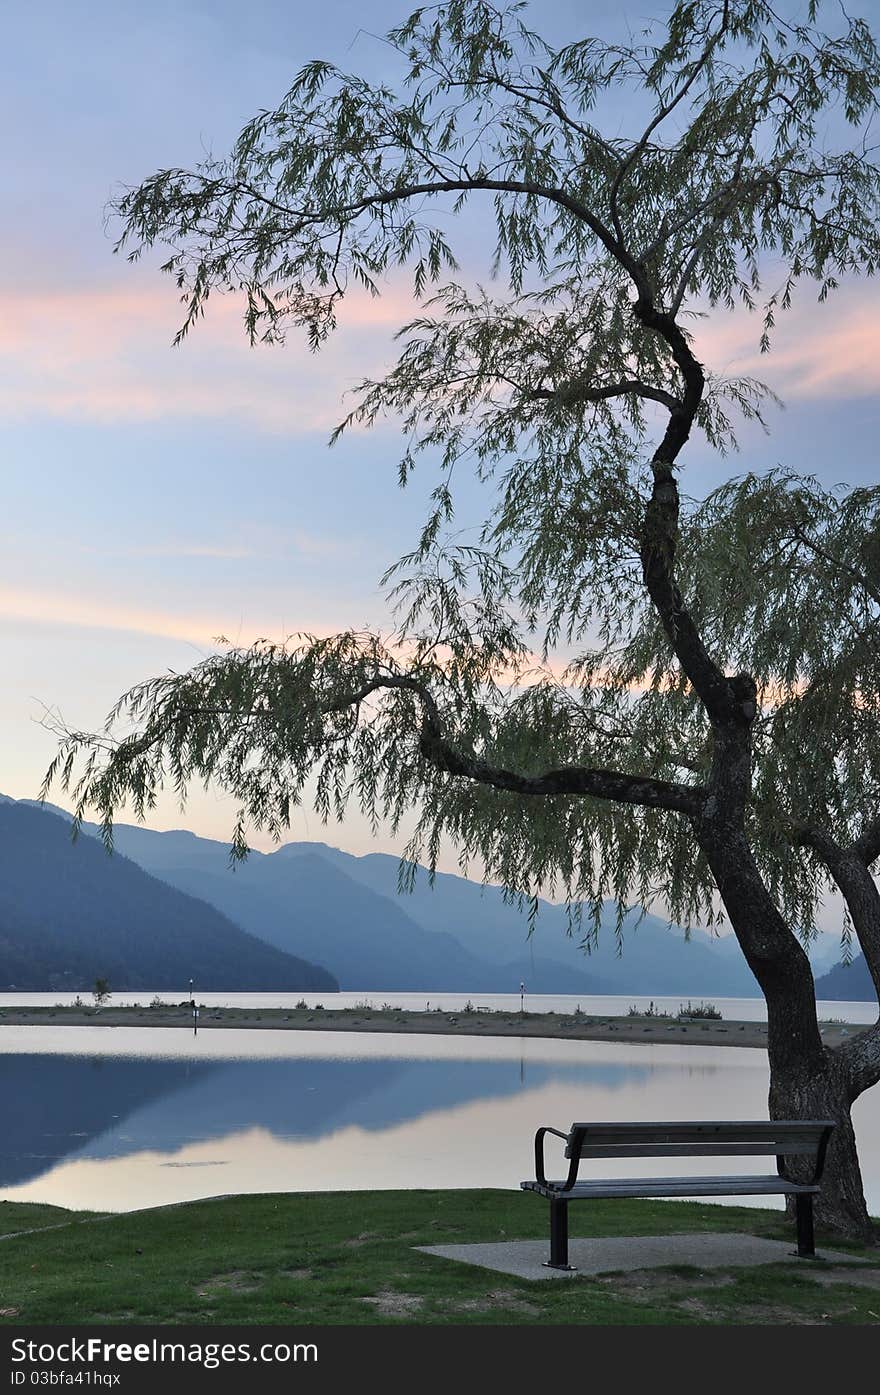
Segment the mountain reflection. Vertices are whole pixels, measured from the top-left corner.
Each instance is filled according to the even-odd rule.
[[[350,1126],[376,1132],[462,1105],[508,1097],[555,1082],[616,1090],[646,1079],[648,1066],[595,1063],[570,1064],[512,1060],[412,1060],[388,1059],[192,1060],[21,1054],[0,1056],[0,1084],[5,1104],[5,1126],[0,1144],[0,1188],[10,1188],[40,1177],[70,1157],[101,1159],[120,1158],[147,1150],[169,1154],[195,1142],[207,1142],[258,1128],[281,1140],[316,1140]]]

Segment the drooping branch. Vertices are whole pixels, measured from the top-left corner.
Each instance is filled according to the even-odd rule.
[[[829,833],[814,826],[799,825],[792,836],[798,845],[810,848],[820,859],[827,869],[845,900],[858,941],[880,1000],[880,892],[859,850],[859,840],[847,847],[841,847]]]
[[[816,539],[810,537],[802,527],[794,527],[793,532],[798,541],[815,557],[824,561],[832,568],[851,578],[875,604],[880,605],[880,590],[864,572],[845,560],[836,556],[826,547]]]
[[[704,789],[625,772],[577,766],[570,766],[529,774],[499,767],[459,747],[445,735],[442,717],[434,696],[426,684],[409,675],[383,675],[371,680],[352,693],[321,705],[321,711],[326,714],[356,707],[377,691],[401,689],[415,693],[422,707],[423,715],[419,746],[422,755],[441,770],[495,788],[534,798],[555,795],[579,795],[693,815],[697,813],[705,797]]]
[[[691,70],[667,99],[659,104],[650,121],[626,158],[621,161],[609,193],[609,200],[614,225],[619,237],[622,236],[618,199],[618,195],[624,180],[646,150],[652,135],[660,126],[685,99],[699,76],[710,62],[714,51],[722,41],[727,30],[729,21],[729,9],[728,0],[723,0],[718,30],[709,36],[703,50],[693,64]]]
[[[533,399],[562,403],[569,405],[595,403],[626,395],[632,395],[664,405],[672,412],[680,409],[681,403],[672,393],[637,380],[627,380],[616,383],[593,387],[575,382],[561,384],[554,389],[536,388],[528,390],[526,395]]]
[[[851,847],[853,853],[867,868],[880,857],[880,816],[868,821],[863,828],[861,833],[854,841]]]
[[[811,849],[824,863],[843,897],[877,994],[880,1000],[880,892],[864,861],[854,850],[854,845],[844,849],[827,833],[814,827],[799,826],[793,834],[796,842]],[[872,1028],[838,1048],[839,1054],[846,1058],[853,1099],[880,1081],[880,1018]]]

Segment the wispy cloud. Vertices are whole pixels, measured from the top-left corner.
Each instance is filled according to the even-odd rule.
[[[0,618],[39,624],[144,634],[189,642],[214,651],[216,637],[224,633],[236,641],[237,636],[229,634],[229,613],[216,614],[165,610],[56,590],[0,586]],[[257,634],[269,639],[283,640],[288,632],[275,618],[265,623],[259,619],[247,626],[248,633],[241,641],[246,644]],[[326,622],[314,624],[302,619],[297,627],[319,636],[333,633],[337,627],[328,627]]]
[[[158,279],[96,287],[82,286],[50,293],[10,287],[0,290],[0,364],[0,412],[8,417],[56,417],[102,423],[138,422],[178,417],[205,417],[242,422],[272,432],[329,432],[344,413],[343,392],[389,356],[391,335],[413,308],[404,290],[391,288],[379,299],[355,291],[340,308],[340,328],[320,354],[310,353],[301,334],[292,331],[286,346],[249,348],[241,322],[241,303],[231,297],[216,299],[203,322],[177,350],[170,344],[183,312],[167,282]]]
[[[817,304],[815,295],[803,290],[791,310],[778,315],[770,353],[761,355],[759,347],[761,324],[758,314],[737,313],[728,318],[713,317],[695,325],[696,351],[708,367],[725,373],[749,375],[765,381],[786,400],[812,398],[834,400],[862,397],[880,391],[880,288],[872,281],[850,284],[830,296],[826,302]]]
[[[243,536],[242,542],[178,540],[172,539],[159,543],[129,544],[109,542],[103,545],[80,544],[80,552],[107,558],[133,560],[142,559],[244,561],[249,559],[286,558],[298,556],[304,558],[340,558],[351,554],[352,539],[315,533],[302,529],[256,524],[246,519],[236,522],[236,528]]]
[[[244,335],[240,304],[230,297],[214,300],[204,320],[178,350],[170,344],[182,310],[169,283],[145,272],[109,284],[47,291],[13,287],[0,288],[0,413],[9,417],[52,417],[111,424],[192,417],[232,421],[273,433],[329,432],[346,410],[344,394],[362,375],[380,371],[393,355],[392,334],[414,309],[405,285],[392,286],[378,300],[356,291],[340,307],[340,328],[320,354],[311,354],[300,335],[293,331],[284,348],[249,348]],[[698,352],[710,367],[765,378],[785,398],[847,399],[880,391],[880,295],[873,282],[847,286],[819,306],[804,292],[793,310],[781,316],[770,356],[758,353],[759,318],[744,313],[697,323],[695,331]]]
[[[101,555],[121,558],[198,559],[243,560],[255,556],[254,550],[246,547],[190,543],[171,543],[166,544],[140,545],[102,548],[84,547],[84,551],[94,553],[100,551]]]

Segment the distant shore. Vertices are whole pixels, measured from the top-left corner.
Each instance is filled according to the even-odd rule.
[[[411,1011],[392,1008],[226,1008],[206,1006],[199,1009],[198,1030],[214,1028],[370,1032],[552,1038],[578,1040],[731,1046],[762,1048],[766,1046],[767,1026],[763,1022],[671,1017],[647,1014],[607,1017],[584,1013],[522,1013],[507,1010]],[[187,1006],[117,1007],[111,1004],[103,1007],[0,1007],[0,1026],[40,1026],[161,1027],[193,1030],[194,1018]],[[823,1042],[832,1047],[868,1029],[867,1025],[833,1021],[821,1025]]]

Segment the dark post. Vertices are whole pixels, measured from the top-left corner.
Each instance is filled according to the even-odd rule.
[[[799,1257],[808,1257],[815,1258],[814,1227],[813,1222],[813,1195],[808,1193],[796,1195],[797,1252]]]
[[[566,1269],[570,1267],[568,1263],[568,1202],[556,1199],[550,1199],[550,1258],[548,1267]]]

